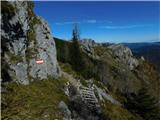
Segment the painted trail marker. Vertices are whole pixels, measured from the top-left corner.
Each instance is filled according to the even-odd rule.
[[[44,60],[43,59],[40,59],[36,60],[36,63],[39,64],[43,64],[44,62]]]

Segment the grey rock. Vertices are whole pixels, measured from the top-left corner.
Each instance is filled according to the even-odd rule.
[[[132,51],[127,47],[121,44],[114,44],[107,47],[111,49],[112,49],[113,53],[115,56],[116,57],[117,57],[119,61],[124,63],[124,64],[128,65],[129,69],[132,70],[139,65],[139,63],[137,59],[133,57]]]
[[[8,73],[9,75],[13,80],[22,84],[28,84],[29,82],[27,74],[27,64],[25,60],[25,54],[26,46],[25,44],[27,40],[26,36],[28,28],[27,10],[26,10],[28,6],[27,2],[25,2],[11,1],[7,3],[12,6],[12,7],[16,9],[16,13],[14,10],[14,15],[13,15],[10,13],[2,13],[2,20],[1,24],[2,30],[3,31],[1,35],[2,37],[2,42],[3,46],[5,43],[5,47],[9,50],[6,52],[2,47],[2,53],[5,55],[1,57],[4,57],[7,63],[9,68],[5,68],[8,69]],[[13,62],[13,58],[10,54],[17,57],[16,59],[20,58],[23,60],[17,64],[18,63],[11,63]],[[8,18],[9,15],[13,16],[11,18]],[[8,53],[10,53],[9,56]]]
[[[67,105],[62,101],[61,101],[58,106],[59,108],[62,112],[64,116],[64,120],[72,120],[71,117],[71,111],[69,110]]]
[[[113,104],[121,106],[121,103],[113,98],[112,96],[107,93],[102,89],[97,87],[96,85],[95,87],[98,94],[99,98],[100,101],[104,101],[104,99],[109,101]]]
[[[36,58],[30,60],[29,66],[31,66],[30,71],[30,75],[35,78],[37,77],[41,79],[44,79],[48,77],[49,76],[58,76],[60,73],[60,69],[57,62],[56,53],[55,43],[53,37],[52,38],[51,34],[47,33],[49,29],[47,24],[43,19],[39,17],[38,19],[40,20],[42,24],[35,25],[36,38],[37,42],[36,49],[37,47],[38,53],[36,54]],[[44,64],[36,64],[36,59],[42,59],[44,60]],[[48,36],[47,38],[45,37]],[[44,34],[45,33],[47,34]]]
[[[33,14],[35,16],[30,16],[29,10],[31,13],[32,9],[32,8],[29,2],[23,1],[10,1],[5,4],[9,6],[7,7],[13,7],[15,10],[8,12],[2,13],[2,19],[1,26],[2,30],[1,34],[2,40],[2,58],[6,60],[1,64],[7,64],[8,66],[7,70],[8,74],[13,81],[23,84],[29,84],[30,78],[41,80],[41,79],[45,79],[49,76],[58,77],[60,74],[60,69],[57,61],[56,54],[56,49],[54,40],[47,23],[46,23],[44,19]],[[36,47],[37,51],[33,57],[29,59],[25,52],[28,50]],[[26,36],[29,34],[27,34],[29,30],[33,31],[35,35],[35,40],[31,40]],[[40,65],[36,64],[36,60],[40,58],[44,60],[44,64]],[[40,23],[36,23],[31,26],[31,24],[29,24],[33,21],[33,17],[34,18],[40,21]],[[8,80],[4,80],[2,81],[6,81]]]
[[[18,63],[15,67],[15,68],[16,73],[17,81],[22,84],[27,85],[29,84],[29,81],[27,75],[27,64],[22,63]]]
[[[82,50],[88,54],[88,55],[93,56],[94,56],[95,52],[94,54],[94,48],[93,48],[96,44],[94,40],[90,39],[84,39],[79,41],[81,45]]]
[[[145,59],[142,55],[140,59],[143,61],[145,61]]]

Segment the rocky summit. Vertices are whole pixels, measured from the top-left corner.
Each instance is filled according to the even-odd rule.
[[[52,36],[51,31],[46,21],[41,17],[36,15],[33,10],[34,6],[34,2],[28,1],[2,1],[1,4],[1,51],[2,55],[1,60],[1,76],[2,80],[1,83],[2,87],[1,92],[1,106],[2,112],[1,116],[3,120],[160,120],[160,77],[153,64],[142,57],[136,57],[130,48],[129,48],[124,44],[102,43],[97,43],[93,40],[88,38],[80,40],[79,34],[76,27],[73,28],[73,34],[72,39],[68,41],[58,38]]]

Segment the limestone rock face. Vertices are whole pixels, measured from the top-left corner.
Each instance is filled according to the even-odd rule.
[[[90,39],[84,39],[79,42],[84,46],[82,46],[86,51],[91,52],[94,50],[92,48],[95,44],[94,40]]]
[[[38,19],[41,21],[41,24],[38,24],[34,26],[37,43],[36,45],[37,51],[36,58],[32,59],[29,62],[30,70],[29,74],[33,77],[36,78],[38,78],[36,77],[44,79],[48,77],[48,76],[57,75],[58,75],[60,71],[59,72],[59,67],[57,61],[56,54],[55,43],[52,36],[51,36],[49,28],[47,24],[43,19],[39,17]],[[40,64],[40,65],[35,64],[35,63],[37,59],[42,59],[44,60],[44,64]]]
[[[110,45],[108,48],[112,49],[113,53],[115,56],[116,58],[117,56],[118,60],[128,65],[129,69],[132,70],[136,67],[139,65],[137,64],[139,64],[137,59],[133,57],[132,51],[127,47],[121,44],[112,44],[114,45]]]
[[[94,47],[98,44],[96,43],[95,42],[95,41],[91,39],[82,39],[84,40],[80,40],[80,44],[83,51],[84,52],[88,55],[92,57],[96,57],[95,54]]]
[[[13,81],[15,81],[22,84],[29,84],[29,82],[33,80],[38,78],[38,80],[44,79],[48,77],[49,76],[57,76],[60,74],[59,67],[57,62],[56,53],[55,43],[53,38],[50,33],[50,30],[46,22],[41,18],[36,16],[33,11],[33,4],[32,2],[22,1],[14,1],[6,2],[8,1],[3,1],[2,6],[2,20],[1,24],[2,50],[2,81],[9,81],[9,79]],[[36,64],[36,59],[42,59],[44,60],[44,64]],[[7,78],[5,77],[8,76]]]

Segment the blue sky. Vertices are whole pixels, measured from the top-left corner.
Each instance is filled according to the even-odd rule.
[[[62,2],[50,1],[46,2],[42,1],[36,1],[34,10],[36,14],[45,18],[49,25],[51,29],[53,36],[61,38],[68,40],[72,38],[72,31],[74,23],[78,23],[80,28],[80,32],[81,38],[89,38],[93,39],[98,42],[112,42],[116,43],[123,42],[145,42],[160,41],[160,6],[160,2],[137,2],[135,1],[131,2],[127,1],[123,2],[113,2],[109,1],[97,2],[74,2],[76,1],[68,2]]]

